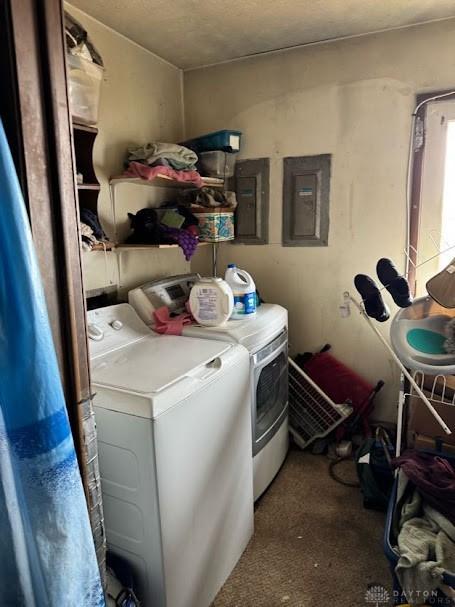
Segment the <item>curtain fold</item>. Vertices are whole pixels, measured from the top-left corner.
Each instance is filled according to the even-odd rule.
[[[34,250],[28,218],[5,133],[0,121],[0,589],[0,604],[4,607],[103,607],[104,601],[85,499],[68,419],[40,276]]]

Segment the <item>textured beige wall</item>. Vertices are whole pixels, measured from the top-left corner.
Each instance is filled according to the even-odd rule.
[[[235,262],[252,273],[266,301],[281,303],[289,309],[291,347],[293,352],[316,349],[327,342],[332,344],[336,355],[371,380],[384,379],[388,383],[378,401],[376,417],[393,419],[397,400],[398,373],[393,363],[364,321],[355,312],[349,319],[340,319],[338,309],[344,290],[353,290],[353,277],[358,271],[374,275],[376,262],[382,256],[389,256],[402,266],[404,258],[405,228],[405,180],[411,112],[416,92],[445,89],[455,86],[455,19],[435,24],[288,51],[188,72],[184,75],[187,135],[192,136],[215,129],[236,128],[244,133],[241,158],[271,157],[271,191],[270,242],[269,246],[220,245],[220,269],[228,262]],[[282,158],[287,156],[332,153],[332,169],[329,247],[324,248],[285,248],[281,246]],[[200,250],[192,265],[194,270],[207,271],[210,267],[208,251]],[[397,310],[387,293],[385,297],[393,313]],[[388,328],[386,323],[381,327],[386,335]]]
[[[65,5],[66,9],[85,26],[91,39],[102,56],[105,66],[104,80],[102,84],[98,126],[99,130],[94,149],[94,165],[101,187],[98,206],[101,221],[109,236],[113,235],[113,223],[108,184],[109,177],[121,173],[127,147],[136,143],[141,144],[152,140],[165,141],[178,141],[183,133],[183,105],[181,71],[70,5]],[[189,271],[189,265],[185,262],[181,250],[172,250],[132,252],[115,253],[92,252],[84,253],[84,283],[86,289],[96,289],[111,284],[119,284],[122,289],[139,284],[145,280],[174,273]],[[128,205],[136,208],[138,197],[144,202],[143,206],[153,203],[154,190],[129,186],[130,192],[123,191],[121,216],[118,221],[125,222]]]

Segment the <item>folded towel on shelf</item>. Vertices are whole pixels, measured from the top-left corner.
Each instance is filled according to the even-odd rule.
[[[183,182],[192,183],[198,188],[202,187],[203,182],[199,173],[194,170],[177,170],[164,166],[155,166],[151,167],[139,162],[134,161],[129,163],[128,167],[123,176],[134,178],[138,178],[150,181],[159,176],[167,177],[176,181]]]
[[[139,147],[132,147],[128,148],[128,162],[139,162],[151,166],[160,165],[167,166],[176,170],[195,170],[198,157],[195,152],[183,146],[172,143],[152,142]]]

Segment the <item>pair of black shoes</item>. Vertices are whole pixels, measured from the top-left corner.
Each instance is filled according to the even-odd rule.
[[[386,258],[383,258],[378,261],[376,268],[378,277],[383,286],[388,290],[396,304],[402,308],[406,308],[412,304],[412,298],[407,280],[401,276],[391,260]],[[357,274],[354,279],[355,286],[362,298],[366,313],[372,318],[380,322],[386,322],[390,317],[390,312],[383,300],[379,289],[374,280],[369,276],[362,274]]]

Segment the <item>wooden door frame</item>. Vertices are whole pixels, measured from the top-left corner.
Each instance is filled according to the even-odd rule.
[[[0,0],[4,41],[9,53],[3,56],[1,74],[9,73],[8,87],[10,103],[1,105],[2,116],[28,209],[64,390],[67,408],[85,491],[88,496],[87,477],[82,426],[82,407],[90,398],[89,364],[86,335],[85,303],[82,280],[82,264],[79,239],[79,223],[73,166],[71,123],[67,96],[63,12],[60,0]]]
[[[92,433],[92,410],[86,323],[86,311],[83,287],[78,204],[74,168],[74,150],[66,78],[64,15],[61,0],[0,0],[0,77],[4,77],[2,85],[9,94],[0,100],[0,110],[27,207],[51,325],[74,443],[85,493],[102,583],[105,584],[105,554],[106,550],[97,449],[86,441],[85,432]]]

